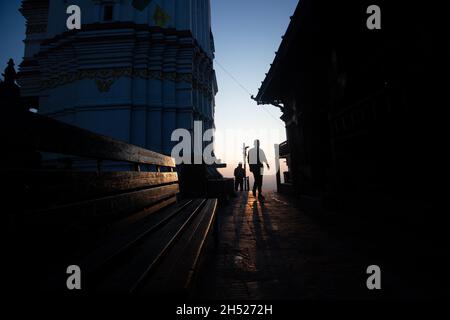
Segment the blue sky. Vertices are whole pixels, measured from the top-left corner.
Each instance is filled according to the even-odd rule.
[[[216,126],[218,131],[224,132],[232,130],[245,133],[236,133],[243,136],[238,146],[228,146],[218,141],[216,148],[218,157],[229,163],[230,170],[240,159],[235,150],[239,150],[243,142],[251,146],[253,139],[261,135],[260,130],[278,132],[274,139],[265,139],[281,141],[262,141],[262,146],[266,146],[269,159],[272,155],[273,143],[280,142],[285,138],[284,125],[279,118],[280,112],[273,106],[257,106],[255,102],[251,100],[247,92],[238,85],[227,73],[231,74],[251,93],[256,95],[258,89],[267,72],[281,41],[281,37],[285,32],[297,4],[299,0],[212,0],[212,28],[215,39],[216,53],[216,70],[219,88],[219,92],[216,98]],[[25,34],[24,19],[18,11],[21,0],[0,1],[0,30],[1,34],[0,69],[3,70],[9,57],[13,57],[18,65],[23,57],[23,41]],[[220,66],[224,66],[226,73]]]
[[[24,50],[23,41],[25,37],[25,21],[21,14],[18,10],[22,1],[19,0],[0,1],[0,31],[1,35],[0,66],[0,70],[3,71],[9,58],[13,58],[16,62],[17,66],[22,59]]]

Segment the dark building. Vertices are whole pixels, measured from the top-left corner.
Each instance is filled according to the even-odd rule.
[[[301,0],[296,10],[274,60],[256,98],[258,104],[273,104],[284,112],[281,118],[286,124],[287,142],[281,144],[280,157],[288,159],[289,172],[284,174],[288,184],[279,184],[279,191],[291,191],[305,203],[309,202],[324,208],[343,209],[360,208],[366,204],[379,206],[407,201],[415,207],[426,208],[435,205],[438,191],[438,181],[444,167],[443,154],[444,149],[443,118],[448,75],[448,35],[444,35],[444,19],[438,16],[444,11],[432,6],[415,6],[402,1],[374,3],[366,1],[350,2]],[[365,23],[370,15],[366,11],[372,3],[381,8],[381,29],[370,30]]]

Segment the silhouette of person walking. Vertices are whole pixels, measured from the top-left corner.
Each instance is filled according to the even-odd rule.
[[[239,187],[240,191],[243,191],[243,182],[245,175],[245,171],[242,165],[242,163],[239,163],[238,167],[236,167],[234,171],[235,183],[235,191],[239,191],[238,190]]]
[[[250,170],[253,174],[254,178],[254,183],[252,193],[256,198],[256,191],[258,191],[258,197],[260,200],[264,200],[264,196],[262,195],[263,173],[264,162],[269,170],[270,168],[267,159],[264,152],[260,147],[260,141],[255,139],[254,144],[254,148],[250,149],[248,153],[248,161]]]

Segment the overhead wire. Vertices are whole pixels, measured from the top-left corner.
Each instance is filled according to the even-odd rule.
[[[244,92],[248,94],[251,99],[252,99],[253,96],[251,92],[230,72],[216,59],[215,58],[215,63],[235,82]],[[270,112],[267,110],[265,105],[264,104],[262,109],[274,119],[278,121],[280,120]]]

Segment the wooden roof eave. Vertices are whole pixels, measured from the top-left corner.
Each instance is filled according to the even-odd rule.
[[[294,14],[291,18],[291,21],[280,45],[273,62],[261,86],[255,99],[260,104],[273,104],[274,100],[280,100],[281,96],[276,99],[277,92],[281,89],[279,87],[283,80],[286,70],[282,62],[285,60],[289,53],[289,50],[300,28],[300,12],[301,2],[299,2]]]

